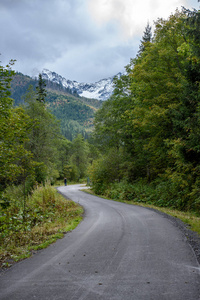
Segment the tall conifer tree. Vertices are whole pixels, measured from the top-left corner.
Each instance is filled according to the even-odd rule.
[[[39,74],[38,82],[38,86],[36,88],[37,92],[37,96],[36,100],[42,103],[45,103],[46,91],[45,89],[46,85],[45,80],[43,79],[41,74]]]
[[[140,55],[145,49],[145,45],[147,42],[151,42],[152,40],[152,29],[148,21],[146,28],[145,26],[145,31],[143,33],[142,39],[141,41],[141,45],[140,43],[138,54]]]

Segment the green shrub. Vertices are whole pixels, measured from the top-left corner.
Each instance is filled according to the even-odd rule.
[[[25,210],[24,210],[23,186],[13,186],[7,188],[3,195],[5,198],[9,200],[9,206],[5,207],[0,210],[0,265],[5,263],[6,259],[14,256],[18,257],[24,252],[25,257],[31,253],[28,249],[32,249],[36,246],[50,239],[50,241],[56,240],[56,238],[51,239],[51,235],[55,235],[59,232],[64,232],[68,230],[67,227],[72,228],[76,222],[80,222],[82,211],[83,211],[78,204],[64,198],[51,186],[37,187],[29,197],[27,197]]]
[[[152,204],[159,207],[169,207],[180,210],[185,211],[193,211],[199,213],[200,209],[200,195],[199,190],[196,185],[190,194],[187,189],[182,191],[182,187],[169,180],[164,181],[160,180],[150,183],[150,184],[143,180],[138,180],[133,183],[129,183],[125,181],[110,183],[109,185],[95,184],[95,188],[92,188],[96,194],[104,195],[109,198],[114,200],[129,201],[134,201],[139,203],[143,203]]]

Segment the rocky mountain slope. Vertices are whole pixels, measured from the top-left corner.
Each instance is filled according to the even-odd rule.
[[[105,79],[103,79],[97,82],[93,83],[79,83],[75,81],[68,80],[54,72],[50,71],[47,69],[43,69],[42,74],[43,79],[59,84],[64,87],[69,89],[73,92],[77,93],[79,96],[83,97],[96,99],[105,101],[106,100],[112,95],[114,87],[113,86],[113,80],[115,76]],[[120,77],[122,73],[118,73],[116,76]]]

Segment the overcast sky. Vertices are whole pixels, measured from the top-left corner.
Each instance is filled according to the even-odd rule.
[[[182,7],[200,9],[200,3],[196,0],[80,0],[0,0],[0,58],[1,64],[5,66],[10,59],[17,59],[14,69],[28,75],[35,75],[35,72],[41,72],[43,67],[56,72],[67,79],[74,80],[81,82],[94,82],[114,75],[121,71],[137,53],[141,38],[148,20],[151,26],[158,17],[166,18],[178,8]]]

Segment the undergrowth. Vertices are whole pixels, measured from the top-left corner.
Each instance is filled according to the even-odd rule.
[[[82,218],[83,209],[77,204],[64,198],[58,193],[54,187],[48,186],[37,188],[26,200],[26,206],[24,211],[24,200],[21,195],[22,195],[20,187],[9,187],[4,194],[8,203],[6,207],[0,207],[0,267],[6,267],[10,265],[14,262],[20,260],[29,256],[36,250],[44,248],[59,238],[63,237],[64,233],[73,229],[78,225]]]

